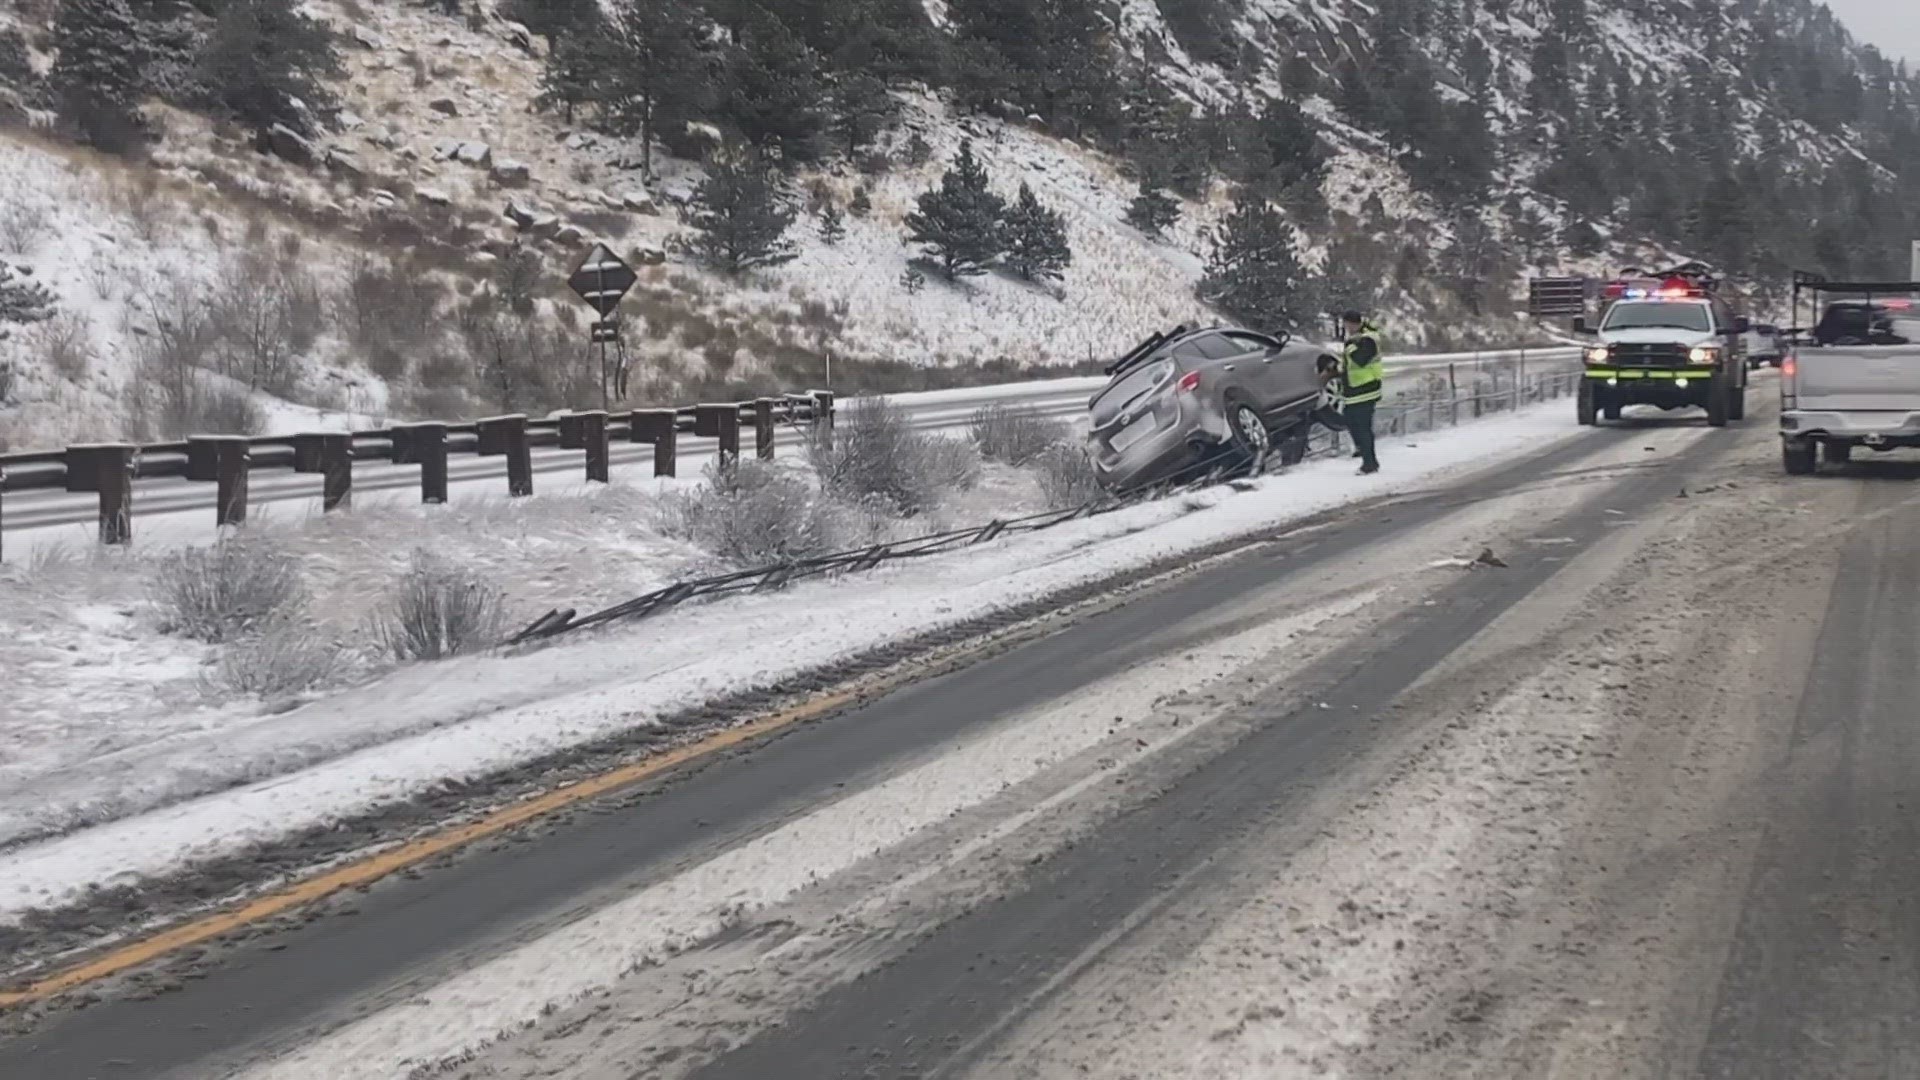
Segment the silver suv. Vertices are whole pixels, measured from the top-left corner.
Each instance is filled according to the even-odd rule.
[[[1091,399],[1091,453],[1100,482],[1110,490],[1130,489],[1192,473],[1205,463],[1225,456],[1245,460],[1260,460],[1277,444],[1290,451],[1321,398],[1322,382],[1315,365],[1325,350],[1279,337],[1231,328],[1190,329],[1183,327],[1149,338],[1106,370],[1111,382]]]

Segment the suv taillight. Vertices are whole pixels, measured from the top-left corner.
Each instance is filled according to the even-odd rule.
[[[1200,384],[1201,376],[1199,372],[1195,371],[1183,375],[1176,384],[1177,391],[1184,393],[1189,393],[1197,389]]]

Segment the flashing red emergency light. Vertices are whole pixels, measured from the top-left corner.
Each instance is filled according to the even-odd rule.
[[[1603,289],[1603,297],[1608,300],[1631,299],[1681,299],[1706,297],[1707,291],[1702,284],[1684,277],[1675,276],[1664,279],[1646,278],[1629,278],[1609,282]]]

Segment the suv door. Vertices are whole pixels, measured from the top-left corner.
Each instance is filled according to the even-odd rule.
[[[1264,395],[1259,386],[1255,358],[1245,346],[1229,340],[1219,332],[1207,331],[1195,335],[1176,347],[1175,354],[1182,357],[1185,365],[1191,368],[1204,368],[1209,374],[1208,384],[1222,397],[1231,392],[1249,400],[1258,409],[1263,408]]]
[[[1313,363],[1319,351],[1308,346],[1293,346],[1274,338],[1248,331],[1227,331],[1223,333],[1236,347],[1246,349],[1257,367],[1262,399],[1259,406],[1263,412],[1275,412],[1319,396],[1322,386]]]

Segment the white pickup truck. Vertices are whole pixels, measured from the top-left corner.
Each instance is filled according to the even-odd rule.
[[[1837,301],[1829,305],[1815,333],[1798,336],[1782,366],[1780,419],[1784,470],[1793,475],[1814,474],[1821,459],[1833,465],[1848,462],[1857,446],[1883,452],[1901,447],[1920,448],[1920,323],[1894,316],[1891,311],[1876,311],[1870,336],[1847,334],[1836,338],[1829,324],[1855,316],[1859,301]]]

